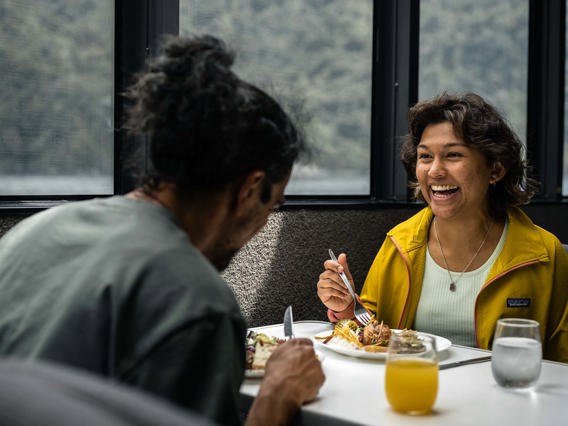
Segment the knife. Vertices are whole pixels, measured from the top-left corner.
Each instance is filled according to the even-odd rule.
[[[293,329],[293,320],[292,307],[291,305],[286,308],[284,315],[284,334],[287,340],[288,339],[294,338]]]
[[[439,366],[439,370],[443,370],[460,366],[473,364],[485,362],[491,360],[491,356],[483,356],[485,357],[481,357],[458,361],[445,364],[440,364]]]

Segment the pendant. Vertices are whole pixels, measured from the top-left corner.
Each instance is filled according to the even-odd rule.
[[[451,282],[450,287],[449,286],[450,291],[455,292],[456,288],[456,286],[455,282]]]

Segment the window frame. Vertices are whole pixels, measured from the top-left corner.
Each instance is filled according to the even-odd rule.
[[[529,41],[527,131],[527,153],[541,183],[541,188],[535,199],[539,201],[568,201],[562,196],[564,128],[565,58],[566,22],[566,0],[551,0],[547,1],[529,0]],[[545,140],[549,143],[538,143]]]
[[[398,156],[400,143],[407,130],[407,109],[418,100],[418,73],[420,0],[374,1],[373,32],[373,65],[370,168],[370,195],[304,196],[287,195],[285,207],[360,206],[408,206],[418,203],[412,200],[407,185],[406,172]],[[529,49],[527,131],[527,152],[541,183],[541,189],[534,202],[567,203],[568,197],[562,197],[564,108],[565,20],[566,0],[529,0]],[[146,59],[152,56],[162,34],[179,34],[179,0],[115,0],[115,117],[116,128],[114,146],[114,194],[123,194],[134,188],[135,182],[129,173],[127,165],[137,153],[146,151],[147,145],[144,138],[131,138],[120,129],[125,103],[120,95],[129,84],[134,73],[143,69]],[[96,194],[69,196],[0,196],[0,211],[5,213],[20,212],[32,212],[70,201],[93,198]]]

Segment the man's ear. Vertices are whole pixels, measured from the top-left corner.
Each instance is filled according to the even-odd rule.
[[[490,180],[490,184],[494,185],[504,177],[507,171],[507,170],[500,161],[493,162]]]
[[[236,199],[235,212],[238,214],[242,212],[250,210],[254,205],[260,201],[263,184],[263,182],[266,176],[264,171],[253,171],[246,175],[236,189]]]

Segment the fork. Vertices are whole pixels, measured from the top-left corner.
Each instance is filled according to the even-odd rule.
[[[371,319],[371,315],[367,310],[359,301],[356,296],[346,275],[344,272],[339,273],[339,274],[344,284],[348,290],[354,301],[354,310],[355,318],[364,326],[369,323]],[[331,249],[329,249],[329,253],[330,257],[333,261],[338,262],[338,260]]]

